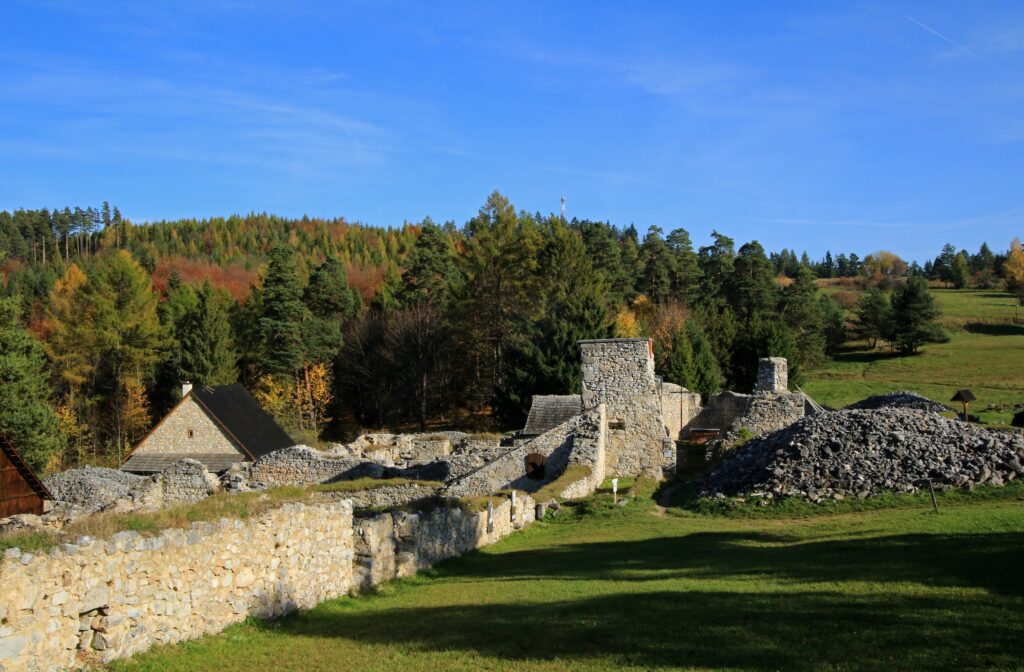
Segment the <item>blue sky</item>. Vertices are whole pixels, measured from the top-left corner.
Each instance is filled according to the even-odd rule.
[[[110,2],[5,0],[0,6],[0,209],[97,204],[106,198],[135,221],[262,211],[291,215],[341,216],[380,227],[431,217],[463,224],[496,188],[526,211],[556,212],[565,194],[570,215],[667,230],[683,226],[701,246],[712,229],[774,249],[789,247],[819,256],[827,249],[865,253],[883,247],[917,260],[933,257],[947,240],[974,251],[984,239],[999,250],[1024,232],[1024,4],[991,2],[769,3],[438,3],[255,1]]]

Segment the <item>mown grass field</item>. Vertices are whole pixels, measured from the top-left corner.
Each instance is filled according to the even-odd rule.
[[[613,507],[607,492],[493,546],[442,565],[426,575],[385,585],[379,594],[331,601],[313,610],[276,621],[240,624],[220,635],[157,650],[115,665],[115,670],[245,670],[620,670],[682,669],[691,670],[1016,670],[1024,666],[1024,555],[1024,487],[941,497],[939,515],[921,498],[897,499],[876,510],[748,509],[726,515],[710,515],[681,508],[660,509],[643,496],[623,508]]]
[[[988,405],[1010,405],[1024,403],[1024,310],[1014,296],[990,290],[966,290],[932,289],[941,312],[941,323],[951,337],[949,342],[925,345],[921,354],[911,357],[901,357],[881,348],[871,351],[862,343],[853,343],[854,349],[839,355],[822,368],[808,372],[803,389],[820,403],[833,407],[840,407],[868,396],[909,388],[944,403],[960,388],[970,388],[979,399],[971,408],[984,422],[1008,424],[1013,414],[1009,409],[985,410]]]

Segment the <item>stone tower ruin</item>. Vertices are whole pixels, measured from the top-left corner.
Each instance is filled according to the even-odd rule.
[[[666,473],[675,469],[675,443],[667,437],[655,369],[652,342],[646,338],[580,340],[582,359],[582,407],[588,409],[603,403],[607,409],[608,434],[606,448],[607,473],[621,476],[639,476],[660,479]]]

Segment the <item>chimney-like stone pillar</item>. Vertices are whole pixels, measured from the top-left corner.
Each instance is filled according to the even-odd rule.
[[[182,398],[189,394],[193,387],[193,385],[189,382],[183,382],[181,390],[181,394]]]
[[[760,358],[758,362],[758,371],[755,392],[788,392],[788,359],[779,357],[770,357],[768,358]]]

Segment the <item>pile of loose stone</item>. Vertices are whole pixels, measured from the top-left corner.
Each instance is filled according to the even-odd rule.
[[[870,410],[889,407],[898,408],[908,408],[939,413],[949,411],[949,408],[917,393],[906,390],[902,390],[880,395],[869,397],[846,407],[848,409]]]
[[[145,498],[152,484],[152,479],[111,468],[86,466],[55,474],[45,479],[44,483],[56,501],[92,508],[99,510],[109,506],[119,500],[127,499],[131,500]]]
[[[802,497],[814,502],[849,497],[864,498],[888,492],[915,492],[930,480],[938,487],[970,487],[981,484],[999,486],[1024,475],[1024,434],[989,430],[930,412],[902,407],[885,407],[874,409],[846,409],[807,417],[780,431],[753,440],[727,457],[702,483],[701,496]]]

